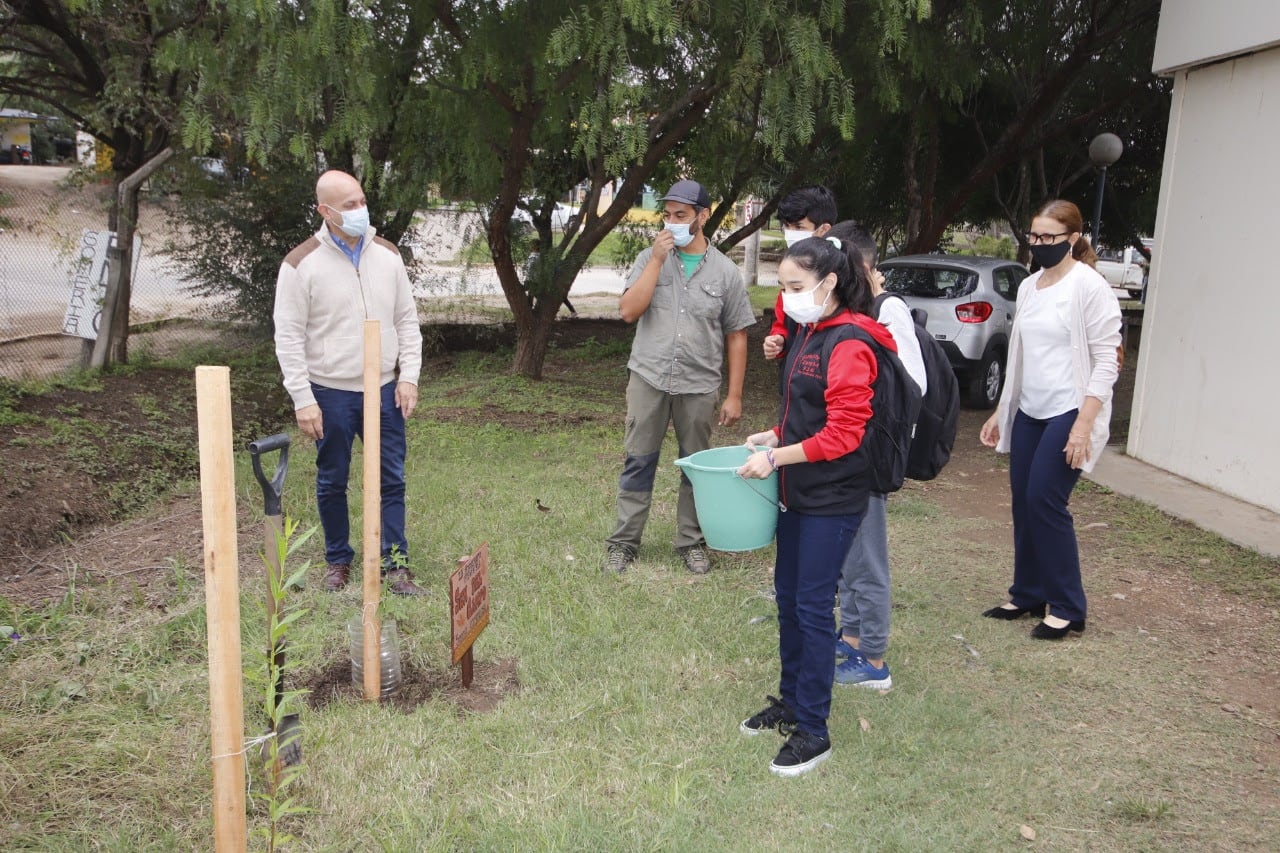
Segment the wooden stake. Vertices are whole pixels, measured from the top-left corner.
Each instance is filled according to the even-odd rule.
[[[362,546],[363,568],[363,688],[366,701],[379,701],[381,688],[380,619],[378,614],[381,586],[380,400],[381,352],[380,321],[366,319],[364,326],[363,423],[363,531]]]
[[[201,481],[211,721],[211,744],[214,793],[213,801],[215,850],[221,853],[246,850],[245,765],[243,750],[243,710],[235,490],[232,445],[230,371],[228,367],[199,366],[195,372]]]

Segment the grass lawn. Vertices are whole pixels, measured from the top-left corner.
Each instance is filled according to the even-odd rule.
[[[1244,714],[1219,713],[1204,703],[1178,636],[1095,627],[1079,641],[1030,644],[1025,629],[976,616],[999,598],[1011,556],[996,522],[958,516],[942,498],[968,486],[963,479],[908,488],[889,503],[894,562],[893,690],[886,695],[837,687],[830,716],[835,754],[820,770],[795,780],[777,779],[766,769],[781,740],[740,735],[737,724],[777,692],[776,610],[771,597],[772,548],[740,555],[718,554],[710,576],[690,577],[671,550],[677,473],[668,441],[639,563],[622,578],[599,573],[621,461],[625,342],[551,351],[542,383],[508,375],[509,354],[456,353],[427,363],[419,412],[410,423],[408,516],[412,563],[431,598],[387,601],[407,664],[439,683],[458,679],[448,664],[447,576],[458,559],[488,541],[491,555],[492,622],[475,647],[478,665],[514,665],[520,686],[488,712],[467,711],[444,689],[407,711],[340,698],[303,710],[305,764],[292,794],[311,811],[284,824],[302,850],[993,850],[1036,843],[1063,850],[1271,849],[1280,820],[1274,808],[1276,731]],[[193,850],[212,846],[203,566],[175,559],[151,588],[82,583],[68,564],[69,590],[59,603],[34,609],[0,597],[0,623],[13,626],[25,640],[0,644],[0,835],[5,849]],[[1085,491],[1078,514],[1106,502],[1116,523],[1090,534],[1090,555],[1157,554],[1180,572],[1181,559],[1197,567],[1207,588],[1228,588],[1240,572],[1275,575],[1277,566],[1121,499]],[[345,624],[359,610],[360,580],[338,595],[324,593],[313,568],[289,642],[289,680],[296,687],[347,658]],[[245,672],[261,671],[264,648],[258,493],[245,454],[237,453]],[[717,431],[716,443],[730,444],[771,421],[774,375],[756,359],[749,370],[748,424]],[[284,507],[306,527],[315,524],[313,451],[299,443],[293,454]],[[246,736],[262,732],[261,685],[246,684]],[[352,477],[353,532],[360,534],[359,453]],[[261,791],[261,763],[251,756],[251,786]],[[300,550],[319,561],[319,535]],[[259,832],[266,822],[258,803],[249,822]],[[1276,607],[1274,587],[1258,606]]]

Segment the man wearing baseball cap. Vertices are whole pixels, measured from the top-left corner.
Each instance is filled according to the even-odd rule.
[[[728,392],[719,410],[719,424],[732,427],[741,416],[748,329],[756,320],[738,267],[708,241],[702,230],[709,216],[710,200],[706,189],[696,181],[680,180],[662,197],[664,228],[636,259],[619,304],[622,318],[637,325],[629,362],[624,465],[619,484],[616,527],[609,539],[605,571],[622,574],[635,559],[649,512],[661,446],[670,422],[674,427],[681,457],[709,448],[727,352]],[[695,510],[691,483],[682,473],[678,500],[675,545],[689,571],[701,575],[710,570],[710,562]]]

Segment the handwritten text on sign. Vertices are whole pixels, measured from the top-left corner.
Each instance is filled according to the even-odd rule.
[[[102,305],[105,295],[109,270],[108,251],[116,246],[115,233],[110,231],[97,231],[85,229],[77,253],[72,263],[71,290],[67,309],[64,314],[62,333],[68,335],[93,340],[97,337]],[[136,234],[133,243],[133,273],[136,278],[141,252],[141,240]]]
[[[452,637],[452,663],[457,665],[489,622],[488,557],[488,546],[486,542],[472,555],[464,561],[450,577],[450,594]]]

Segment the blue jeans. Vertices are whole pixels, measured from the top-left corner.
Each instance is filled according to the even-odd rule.
[[[795,711],[798,729],[824,737],[828,736],[827,719],[829,715],[834,668],[832,638],[835,627],[832,604],[842,564],[861,520],[858,514],[831,516],[807,515],[793,510],[779,514],[776,542],[775,591],[778,608],[781,673],[779,689],[782,700]]]
[[[347,493],[353,443],[356,437],[363,439],[363,393],[331,389],[313,383],[311,387],[323,418],[323,437],[317,444],[317,463],[316,496],[325,542],[325,560],[331,564],[351,564],[354,560],[354,551],[349,542],[350,528]],[[405,419],[394,403],[395,381],[382,385],[380,396],[381,488],[381,556],[384,571],[392,567],[390,558],[393,548],[407,559],[408,546],[405,534]]]
[[[1010,601],[1017,606],[1031,608],[1047,602],[1050,614],[1071,621],[1085,620],[1087,605],[1082,583],[1076,536],[1068,501],[1081,472],[1066,463],[1064,454],[1069,432],[1077,417],[1077,409],[1046,420],[1031,418],[1020,410],[1016,412],[1011,434],[1010,477],[1014,534],[1014,581],[1009,590]]]

